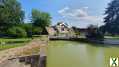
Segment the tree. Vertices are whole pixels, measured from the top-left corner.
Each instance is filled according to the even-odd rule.
[[[74,29],[75,35],[80,35],[80,29],[74,26],[72,26],[73,31]]]
[[[0,2],[0,32],[6,31],[7,29],[11,27],[19,24],[23,22],[24,14],[24,13],[21,9],[21,4],[16,0],[3,0],[1,1]]]
[[[38,26],[41,30],[42,28],[42,31],[46,29],[44,28],[48,26],[51,24],[51,18],[49,14],[48,13],[39,11],[40,10],[33,9],[32,12],[32,20],[33,26],[37,28],[38,30]]]
[[[99,27],[99,31],[104,34],[106,33],[105,30],[105,25],[103,25]]]
[[[113,0],[110,4],[109,2],[108,9],[107,7],[105,13],[106,17],[104,19],[105,24],[106,22],[104,29],[105,27],[105,31],[112,34],[119,34],[119,0]]]
[[[34,27],[32,30],[32,34],[35,35],[41,34],[42,30],[40,27]]]
[[[103,36],[102,31],[101,33],[98,27],[93,25],[89,25],[87,29],[87,32],[86,36],[88,39],[99,40],[103,40],[104,38],[104,34]]]
[[[23,23],[18,26],[22,28],[27,32],[27,36],[29,37],[32,37],[32,30],[33,32],[32,28],[33,30],[32,23]]]

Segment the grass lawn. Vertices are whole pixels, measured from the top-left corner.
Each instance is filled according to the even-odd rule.
[[[0,50],[5,50],[6,49],[13,48],[25,45],[25,43],[18,43],[20,44],[15,44],[9,45],[11,44],[0,45]]]
[[[27,43],[32,40],[32,38],[0,38],[0,51],[3,50],[11,48],[20,47],[18,46],[23,46]],[[33,38],[34,39],[37,38],[41,40],[47,40],[47,35],[34,35]],[[32,51],[36,52],[39,51],[39,48],[37,48]],[[25,52],[28,53],[30,52]]]
[[[16,42],[19,41],[17,42],[22,41],[28,41],[32,39],[30,38],[0,38],[0,42]]]
[[[16,47],[22,46],[26,45],[24,44],[28,42],[31,41],[31,38],[19,38],[15,39],[11,38],[0,38],[0,50],[2,50]]]
[[[104,36],[104,38],[109,39],[119,39],[119,36]]]

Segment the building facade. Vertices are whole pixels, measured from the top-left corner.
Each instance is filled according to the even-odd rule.
[[[58,22],[55,26],[48,27],[46,28],[49,34],[49,35],[60,36],[73,36],[74,34],[74,32],[72,28],[71,28],[66,24],[62,22]]]

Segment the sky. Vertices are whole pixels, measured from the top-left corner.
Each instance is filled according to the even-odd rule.
[[[21,4],[22,8],[25,12],[25,21],[27,22],[29,21],[31,17],[31,13],[32,9],[37,9],[44,12],[48,12],[51,15],[52,19],[51,18],[52,22],[52,26],[53,25],[57,24],[57,22],[62,22],[66,23],[70,26],[76,26],[82,28],[84,28],[91,24],[96,25],[98,25],[99,26],[104,24],[103,21],[104,14],[105,8],[109,5],[107,4],[113,0],[18,0]]]

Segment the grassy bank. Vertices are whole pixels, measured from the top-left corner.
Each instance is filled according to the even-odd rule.
[[[14,42],[19,41],[17,42],[22,41],[28,41],[32,39],[30,38],[0,38],[0,42]]]
[[[7,49],[12,48],[18,47],[26,45],[26,43],[27,43],[32,40],[32,39],[33,38],[0,38],[0,51],[3,50]],[[32,37],[34,38],[33,39],[37,39],[41,40],[42,41],[46,41],[47,39],[47,35],[36,35]],[[40,51],[38,49],[40,48],[33,50],[35,52]],[[26,53],[27,53],[27,52],[26,51]],[[29,53],[29,52],[28,51],[28,53]]]
[[[15,39],[11,38],[0,38],[0,50],[5,50],[6,49],[13,48],[21,46],[24,46],[27,42],[31,41],[31,38],[19,38]]]

